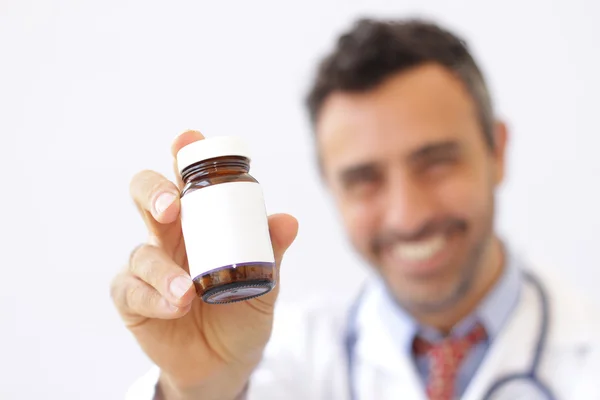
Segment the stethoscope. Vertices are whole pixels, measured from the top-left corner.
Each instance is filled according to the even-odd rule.
[[[510,389],[511,385],[521,383],[517,393],[521,396],[524,392],[528,394],[527,399],[534,399],[557,400],[549,387],[539,379],[537,372],[547,339],[548,328],[550,315],[548,297],[540,281],[530,273],[524,271],[524,277],[535,289],[539,298],[541,319],[540,328],[532,362],[528,371],[520,373],[509,374],[497,380],[494,384],[490,386],[482,400],[491,400],[493,395],[498,395],[503,390]],[[358,335],[356,325],[359,304],[362,296],[358,296],[350,310],[345,338],[345,348],[347,361],[348,383],[348,387],[351,400],[357,400],[353,376],[355,362],[354,358],[355,354],[355,347]]]

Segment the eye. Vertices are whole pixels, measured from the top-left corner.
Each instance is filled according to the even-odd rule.
[[[429,158],[422,163],[421,168],[422,171],[430,173],[433,172],[440,172],[445,171],[449,169],[459,163],[459,159],[457,154],[438,154]]]
[[[342,186],[346,192],[352,195],[365,195],[375,190],[380,184],[382,180],[381,172],[374,168],[368,167],[366,168],[358,168],[349,170],[342,174]]]
[[[457,160],[457,158],[455,154],[446,154],[442,155],[438,155],[431,160],[430,161],[430,165],[447,165],[455,163]]]
[[[410,156],[410,161],[414,168],[415,172],[428,174],[446,171],[453,167],[460,162],[462,151],[461,146],[455,142],[449,141],[447,142],[437,143],[428,145],[418,150]]]

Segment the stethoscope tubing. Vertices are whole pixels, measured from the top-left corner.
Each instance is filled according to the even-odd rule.
[[[529,272],[524,271],[524,276],[527,282],[531,284],[535,289],[539,297],[541,319],[539,332],[530,367],[526,372],[507,375],[497,380],[488,390],[482,400],[488,400],[504,386],[511,382],[519,380],[524,380],[528,381],[549,400],[557,400],[548,386],[541,381],[537,374],[537,372],[546,344],[549,326],[550,312],[549,300],[546,292],[540,281]],[[355,354],[355,347],[358,337],[356,326],[356,322],[359,304],[362,298],[362,291],[350,309],[345,337],[345,346],[347,369],[348,389],[350,400],[357,400],[353,376],[355,362],[354,358]]]

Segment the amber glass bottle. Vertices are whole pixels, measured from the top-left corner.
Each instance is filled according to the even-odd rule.
[[[269,233],[267,217],[262,190],[257,180],[249,174],[250,156],[246,144],[236,137],[214,137],[192,143],[181,149],[177,155],[178,165],[184,185],[181,194],[181,220],[190,273],[199,296],[207,303],[220,304],[250,299],[264,294],[272,290],[277,280],[274,256]]]

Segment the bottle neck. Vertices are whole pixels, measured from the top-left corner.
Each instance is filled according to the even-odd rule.
[[[182,180],[186,183],[200,179],[212,178],[217,176],[247,174],[249,171],[250,165],[250,161],[248,158],[240,156],[224,156],[205,160],[191,165],[187,167],[181,172]]]

